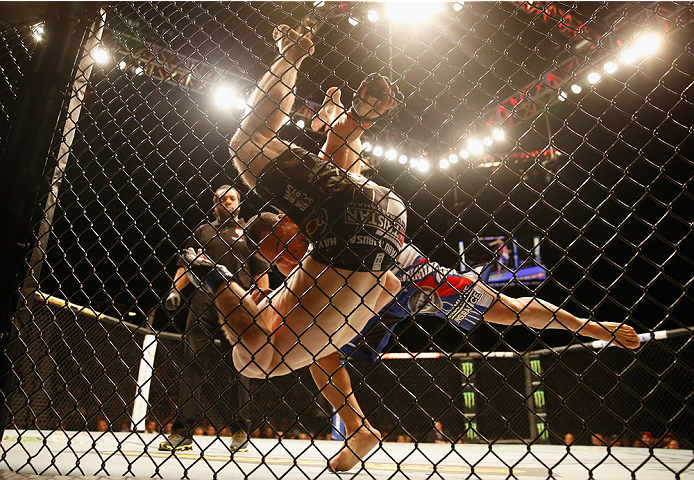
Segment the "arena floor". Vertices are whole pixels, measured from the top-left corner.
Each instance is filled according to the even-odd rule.
[[[237,454],[232,462],[228,451],[219,440],[211,442],[207,437],[195,437],[201,450],[173,455],[157,451],[157,446],[163,437],[151,434],[107,433],[99,437],[93,432],[53,432],[44,439],[36,430],[25,433],[19,440],[16,432],[6,431],[2,443],[3,454],[0,469],[0,480],[26,480],[50,477],[117,478],[207,479],[219,478],[287,479],[337,478],[326,469],[326,462],[340,447],[339,442],[323,441],[283,440],[253,439],[248,452]],[[412,444],[386,443],[367,460],[364,468],[340,474],[341,478],[407,479],[442,478],[448,479],[477,478],[493,480],[507,478],[541,479],[552,478],[580,479],[590,477],[598,479],[632,478],[631,471],[636,471],[635,478],[664,480],[669,478],[694,479],[694,459],[692,450],[675,450],[657,449],[649,459],[647,450],[634,448],[615,448],[609,456],[605,448],[581,446],[571,448],[569,453],[564,447],[544,445],[533,446],[530,450],[522,445],[455,445],[423,444],[415,451]]]

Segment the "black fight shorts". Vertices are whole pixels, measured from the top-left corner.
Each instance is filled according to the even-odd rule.
[[[294,147],[283,153],[265,167],[257,180],[256,191],[261,197],[283,211],[301,230],[312,243],[311,257],[324,264],[343,269],[358,271],[384,271],[390,269],[402,247],[406,223],[406,208],[401,199],[390,190],[371,182],[360,176],[350,174],[332,164],[301,148]]]

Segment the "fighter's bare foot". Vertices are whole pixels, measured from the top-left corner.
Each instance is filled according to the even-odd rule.
[[[382,438],[380,432],[369,426],[363,426],[347,438],[346,444],[330,462],[330,468],[334,471],[348,471],[358,463],[375,447],[379,444]]]
[[[276,27],[273,32],[273,37],[278,47],[280,54],[291,61],[298,61],[313,53],[315,49],[313,42],[306,34],[302,34],[292,29],[287,24],[281,24]]]

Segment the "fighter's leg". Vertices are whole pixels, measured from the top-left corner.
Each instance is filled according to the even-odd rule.
[[[241,172],[243,180],[250,186],[255,185],[256,180],[265,165],[284,151],[288,146],[277,139],[276,135],[290,111],[295,98],[294,90],[299,66],[308,55],[313,52],[313,44],[310,38],[291,29],[286,25],[279,25],[273,33],[280,54],[257,85],[249,100],[250,110],[241,123],[230,144],[231,151],[235,166]]]
[[[350,378],[346,366],[342,364],[335,352],[318,360],[310,366],[311,373],[318,388],[344,422],[347,440],[345,445],[330,462],[331,469],[335,471],[347,471],[353,467],[381,441],[381,434],[369,423],[359,405],[353,392]]]

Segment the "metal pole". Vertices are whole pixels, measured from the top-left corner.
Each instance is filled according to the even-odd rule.
[[[95,61],[96,52],[101,43],[105,19],[105,12],[102,8],[91,28],[90,35],[86,41],[77,71],[72,85],[71,96],[69,101],[66,120],[63,128],[58,155],[58,161],[53,171],[50,187],[43,211],[43,215],[36,237],[38,241],[33,248],[29,265],[30,273],[25,279],[21,290],[22,294],[17,308],[24,308],[26,302],[37,289],[42,267],[44,262],[55,213],[59,190],[63,180],[77,127],[88,83]]]
[[[0,216],[3,220],[3,241],[0,251],[3,268],[0,272],[0,399],[4,408],[0,408],[0,436],[10,417],[9,395],[15,390],[16,380],[13,364],[27,354],[18,335],[19,322],[28,322],[29,318],[18,319],[17,329],[13,324],[20,297],[19,285],[26,273],[28,248],[33,242],[31,229],[37,215],[37,201],[40,190],[47,180],[43,177],[51,159],[52,144],[61,116],[65,111],[78,55],[84,43],[89,26],[93,20],[96,8],[93,4],[73,2],[46,3],[45,12],[44,38],[37,46],[25,71],[14,108],[12,120],[0,161]]]

